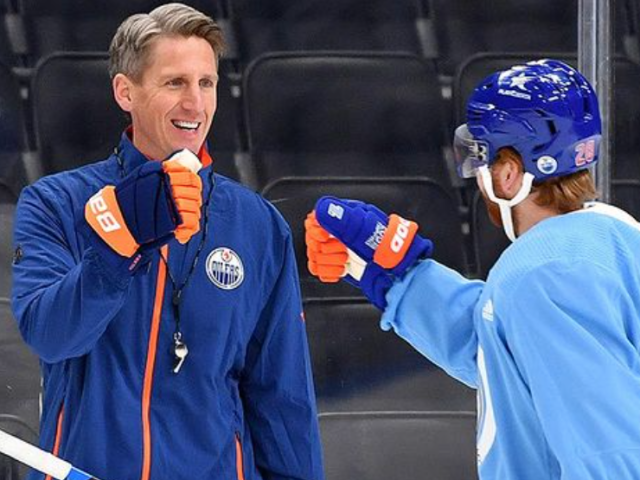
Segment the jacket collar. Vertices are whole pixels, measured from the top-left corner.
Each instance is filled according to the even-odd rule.
[[[133,127],[129,126],[122,134],[120,142],[117,151],[117,155],[123,164],[124,170],[127,173],[131,171],[150,159],[147,157],[134,146],[132,141],[133,135]],[[205,168],[212,164],[213,160],[208,151],[207,141],[205,141],[197,155]]]

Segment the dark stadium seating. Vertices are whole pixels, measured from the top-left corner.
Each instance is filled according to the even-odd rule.
[[[108,157],[118,142],[121,133],[128,122],[113,99],[107,67],[107,55],[100,53],[61,53],[45,58],[37,67],[32,85],[32,91],[37,147],[45,174],[54,173],[73,168],[90,162]]]
[[[15,204],[11,203],[0,203],[0,297],[10,297],[12,281],[12,263],[14,250],[12,244],[15,209]]]
[[[292,229],[297,260],[304,294],[308,296],[350,296],[359,294],[358,290],[342,282],[338,284],[321,284],[307,271],[303,223],[306,216],[313,208],[317,199],[324,195],[333,195],[338,197],[351,198],[373,203],[383,210],[390,213],[397,212],[406,218],[416,220],[421,226],[420,232],[434,241],[435,245],[434,258],[453,268],[464,271],[466,264],[463,250],[462,229],[458,214],[457,203],[445,189],[431,179],[422,177],[404,178],[330,178],[284,178],[270,185],[263,192],[266,198],[273,202],[289,223]]]
[[[79,0],[49,0],[45,2],[37,0],[19,0],[19,10],[23,16],[30,57],[35,61],[56,51],[106,51],[119,24],[127,17],[135,13],[148,12],[158,6],[169,2],[162,0],[111,0],[107,2],[98,2]],[[184,0],[183,3],[193,6],[215,17],[218,15],[219,4],[217,0]]]
[[[4,3],[0,2],[0,63],[11,66],[16,62],[9,38],[9,33],[7,27],[7,18],[10,13]]]
[[[431,0],[438,43],[440,71],[448,75],[454,75],[458,67],[469,57],[480,52],[530,52],[536,57],[538,52],[577,52],[578,0],[557,1],[553,0],[455,0]]]
[[[262,186],[282,176],[344,175],[365,176],[385,175],[400,176],[427,175],[444,184],[450,183],[442,153],[444,138],[440,89],[434,69],[418,57],[403,54],[367,53],[307,53],[277,54],[260,57],[249,68],[245,76],[245,98],[251,151]]]
[[[12,315],[8,298],[0,298],[0,352],[2,352],[2,361],[0,365],[0,383],[2,387],[0,391],[0,428],[2,428],[4,415],[10,415],[20,418],[29,430],[38,432],[40,383],[40,371],[37,357],[26,345],[20,334],[16,323]]]
[[[615,77],[613,90],[614,98],[613,115],[614,113],[612,177],[619,180],[630,179],[640,180],[640,135],[638,135],[638,127],[640,123],[640,65],[622,59],[618,59],[614,73]]]
[[[246,62],[266,52],[329,50],[357,50],[400,51],[420,53],[421,49],[416,22],[420,14],[420,0],[299,0],[295,1],[281,0],[232,0],[230,14],[239,42],[240,56]]]
[[[0,201],[15,201],[20,190],[26,182],[21,154],[25,147],[25,122],[19,85],[18,81],[7,66],[0,62]]]
[[[488,272],[503,251],[510,243],[503,229],[492,224],[489,218],[485,204],[479,191],[477,189],[472,197],[471,208],[471,233],[473,252],[475,263],[475,276],[482,279],[486,279]]]
[[[640,180],[612,180],[612,203],[626,211],[640,221]]]
[[[69,169],[109,156],[119,141],[121,133],[128,123],[124,113],[120,110],[113,98],[107,67],[107,53],[77,53],[66,52],[52,55],[43,60],[37,67],[32,86],[37,146],[45,174]],[[211,149],[217,170],[233,178],[238,178],[234,163],[234,149],[237,113],[237,108],[232,97],[226,62],[221,62],[218,95],[219,115],[215,116],[211,134]]]
[[[474,411],[476,402],[475,391],[454,380],[419,353],[394,333],[382,331],[379,326],[381,312],[364,299],[315,298],[304,301],[304,308],[319,412],[400,410],[407,411]]]
[[[374,412],[370,413],[327,413],[319,416],[324,454],[326,480],[352,480],[356,479],[379,480],[423,478],[438,480],[466,480],[477,478],[475,446],[475,415],[470,413],[411,412]]]
[[[17,437],[32,444],[37,444],[38,440],[37,430],[34,430],[33,426],[28,425],[22,418],[15,415],[0,413],[0,430]],[[4,480],[24,480],[29,471],[29,467],[7,456],[0,454],[0,478]]]

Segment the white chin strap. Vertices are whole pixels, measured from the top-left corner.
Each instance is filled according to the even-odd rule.
[[[485,165],[478,168],[483,184],[486,193],[490,200],[499,206],[502,221],[504,230],[510,241],[514,242],[516,238],[512,215],[511,208],[524,200],[529,195],[535,177],[531,173],[525,172],[523,179],[522,185],[519,191],[512,199],[508,200],[497,197],[494,192],[492,179],[489,167]]]

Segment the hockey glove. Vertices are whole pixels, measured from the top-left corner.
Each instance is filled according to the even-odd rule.
[[[132,274],[142,263],[141,258],[146,251],[165,244],[175,236],[183,243],[199,230],[199,225],[202,183],[196,173],[200,167],[200,161],[191,153],[184,150],[175,154],[167,162],[148,161],[134,170],[116,186],[107,186],[90,198],[85,207],[85,220],[102,242],[92,237],[92,244],[98,249],[105,260],[118,270],[125,269]]]
[[[420,259],[431,255],[433,248],[432,242],[417,235],[418,225],[394,214],[388,216],[376,207],[359,201],[340,199],[333,197],[322,197],[316,204],[315,213],[309,216],[305,224],[307,232],[306,237],[310,272],[324,281],[337,281],[336,274],[343,276],[345,280],[361,288],[369,300],[383,310],[386,306],[385,294],[392,285],[393,278],[401,276]],[[335,242],[343,244],[348,257],[346,261],[340,264],[341,272],[328,262],[339,263],[337,256],[329,256],[329,250],[336,251]],[[328,276],[325,272],[332,267]]]

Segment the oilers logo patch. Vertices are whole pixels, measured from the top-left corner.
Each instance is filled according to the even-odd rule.
[[[237,288],[243,282],[244,276],[244,268],[241,260],[237,253],[230,249],[225,247],[214,249],[208,256],[206,262],[206,272],[210,280],[218,287],[224,290],[231,290]]]

